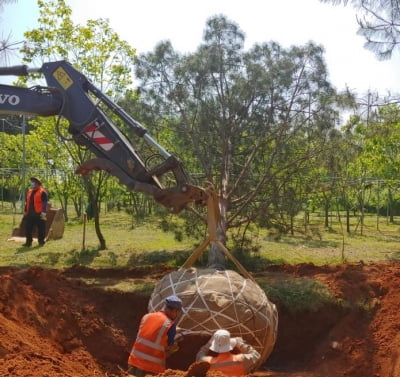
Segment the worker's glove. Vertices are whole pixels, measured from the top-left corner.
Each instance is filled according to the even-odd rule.
[[[47,219],[45,211],[44,213],[43,211],[40,215],[40,219],[44,221],[48,220]]]
[[[232,348],[236,351],[243,352],[245,352],[247,348],[247,346],[243,338],[239,337],[234,337],[236,338],[231,338],[231,344]]]
[[[242,339],[244,338],[239,337],[235,337],[234,339],[233,337],[236,346],[239,346],[245,344],[244,340]]]
[[[168,347],[166,353],[167,353],[167,357],[168,357],[174,353],[176,353],[179,349],[179,347],[177,343],[173,343],[172,345]]]

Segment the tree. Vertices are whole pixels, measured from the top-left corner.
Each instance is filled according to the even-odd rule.
[[[360,127],[359,132],[360,138],[363,138],[364,142],[363,152],[360,156],[360,161],[363,161],[373,173],[374,183],[379,185],[380,189],[386,188],[388,192],[388,213],[390,221],[393,222],[392,202],[393,200],[392,193],[399,189],[399,182],[398,178],[400,173],[399,165],[400,161],[400,147],[399,143],[400,129],[400,110],[398,105],[393,104],[379,108],[378,117],[371,125]],[[379,202],[376,206],[379,207]],[[377,213],[380,213],[378,208]]]
[[[11,32],[6,36],[1,35],[0,44],[0,63],[8,63],[10,56],[15,53],[16,50],[20,48],[22,41],[13,41]],[[5,4],[10,4],[16,2],[16,0],[0,0],[0,13],[3,11]]]
[[[289,188],[293,175],[304,176],[322,152],[326,132],[334,126],[336,93],[329,83],[321,47],[311,43],[304,46],[285,49],[273,42],[255,45],[250,51],[244,52],[244,34],[236,24],[221,16],[215,16],[208,20],[204,34],[204,41],[194,53],[184,56],[174,51],[169,42],[161,42],[154,51],[139,57],[136,66],[137,77],[141,82],[139,88],[142,100],[148,107],[156,110],[160,118],[168,119],[169,123],[160,122],[169,132],[170,144],[183,158],[188,169],[203,176],[204,181],[212,182],[218,193],[221,219],[218,225],[218,237],[221,242],[226,243],[228,229],[248,229],[248,225],[262,219],[266,222],[261,225],[282,228],[282,213],[287,210],[285,204],[294,187]],[[214,246],[209,253],[209,264],[223,263],[224,257]]]
[[[0,12],[2,11],[5,4],[10,3],[16,2],[18,0],[0,0]]]
[[[349,2],[360,12],[357,16],[357,20],[359,27],[358,33],[366,39],[365,47],[375,53],[379,59],[386,59],[391,58],[394,49],[397,48],[400,42],[400,0],[319,0],[326,3],[331,3],[335,5],[342,4],[346,6]]]
[[[22,50],[25,63],[35,63],[38,67],[45,61],[67,60],[84,74],[88,76],[94,84],[114,99],[120,98],[132,83],[131,76],[131,69],[136,52],[110,28],[108,21],[103,19],[95,20],[88,20],[86,25],[74,25],[71,19],[71,8],[67,6],[64,0],[38,0],[39,13],[38,28],[25,32],[26,42]],[[99,205],[104,194],[104,189],[103,185],[108,176],[104,171],[99,173],[84,177],[84,186],[93,210],[95,228],[100,244],[100,249],[106,249],[106,242],[100,230],[99,215]],[[63,144],[68,151],[75,166],[79,166],[83,162],[89,158],[90,152],[72,142],[66,130],[68,126],[64,120],[55,122],[54,134],[58,134],[58,142]]]

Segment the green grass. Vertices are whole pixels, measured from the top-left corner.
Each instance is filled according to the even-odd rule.
[[[363,230],[363,236],[358,232],[351,234],[342,234],[338,225],[326,230],[320,225],[320,234],[321,238],[317,237],[312,238],[298,235],[294,237],[286,235],[277,240],[265,238],[262,244],[262,255],[270,254],[272,263],[288,263],[292,264],[305,263],[313,263],[317,265],[330,264],[336,264],[346,262],[357,262],[362,261],[366,263],[385,260],[400,260],[399,248],[400,236],[400,229],[399,224],[380,224],[378,231],[373,223],[374,218],[370,216],[367,220]]]
[[[7,240],[11,237],[13,227],[18,227],[22,214],[15,214],[8,208],[9,204],[5,203],[0,208],[0,266],[16,266],[23,267],[33,265],[52,268],[62,268],[78,264],[94,268],[109,267],[117,268],[162,263],[180,267],[193,250],[198,241],[192,239],[176,240],[173,233],[164,232],[158,227],[159,220],[132,226],[130,217],[124,212],[111,212],[101,215],[101,230],[106,242],[107,250],[99,250],[99,244],[95,231],[93,222],[86,223],[85,240],[83,224],[75,220],[66,224],[63,239],[51,240],[43,247],[24,248],[21,243]],[[248,234],[259,251],[250,253],[233,253],[249,271],[257,271],[267,264],[284,264],[312,263],[318,265],[362,261],[366,263],[385,260],[400,260],[400,224],[389,224],[382,218],[377,231],[376,216],[367,217],[362,236],[359,227],[355,233],[342,235],[339,224],[333,222],[328,230],[323,228],[321,218],[315,215],[312,219],[311,232],[297,232],[294,236],[270,234],[268,230],[258,230],[257,233]],[[352,221],[355,229],[355,217]]]
[[[333,296],[333,295],[325,285],[313,279],[304,277],[288,278],[287,276],[275,274],[269,278],[264,276],[263,278],[256,279],[257,283],[265,292],[268,298],[273,302],[278,302],[285,306],[288,311],[292,313],[306,309],[312,312],[316,311],[326,305],[332,305],[340,307],[344,305],[343,301]]]
[[[63,238],[56,240],[50,240],[42,247],[36,247],[35,241],[32,248],[23,247],[22,242],[10,241],[13,228],[18,227],[22,218],[20,214],[15,215],[3,210],[0,214],[0,266],[14,266],[23,267],[31,265],[36,265],[44,267],[61,268],[79,264],[95,268],[104,267],[120,267],[135,266],[139,263],[145,264],[162,263],[176,263],[176,259],[181,259],[181,255],[188,256],[193,248],[193,239],[182,242],[175,241],[173,233],[165,233],[158,229],[157,221],[147,224],[138,225],[132,228],[129,221],[129,216],[121,212],[109,213],[101,218],[101,230],[106,242],[107,250],[99,250],[99,244],[92,221],[87,223],[85,233],[83,224],[75,221],[66,224]]]
[[[93,222],[86,223],[85,238],[83,224],[75,219],[66,224],[63,238],[58,240],[50,240],[42,248],[36,247],[28,248],[22,247],[22,242],[8,241],[11,236],[13,228],[17,227],[22,218],[22,214],[13,214],[11,210],[0,203],[0,266],[28,267],[33,265],[48,268],[64,268],[76,265],[86,266],[92,268],[119,268],[161,264],[180,267],[193,251],[198,241],[192,239],[176,240],[173,233],[163,232],[159,226],[160,219],[132,226],[130,217],[123,212],[110,212],[101,216],[101,230],[106,242],[107,250],[100,250]],[[312,263],[316,265],[349,263],[362,261],[365,263],[392,260],[400,260],[400,227],[399,223],[389,224],[382,218],[377,229],[375,216],[367,216],[362,236],[359,229],[351,234],[342,235],[340,225],[333,221],[328,229],[324,229],[322,219],[315,214],[308,232],[301,228],[301,218],[297,224],[299,231],[292,235],[278,235],[266,230],[260,230],[246,235],[251,238],[256,251],[250,252],[234,250],[228,243],[228,249],[232,251],[246,269],[251,272],[263,271],[266,265]],[[266,276],[257,279],[258,283],[272,302],[279,303],[293,313],[304,309],[312,311],[318,310],[322,306],[330,305],[334,308],[346,307],[346,303],[342,302],[333,296],[325,285],[313,279],[282,276],[276,273],[271,276]],[[140,294],[150,295],[155,285],[154,281],[146,279],[129,278],[121,280],[115,279],[100,278],[84,280],[91,285],[107,290],[134,291]],[[206,263],[207,249],[201,258],[201,262]],[[235,269],[232,263],[228,262],[226,268]],[[368,303],[362,304],[368,309]],[[355,217],[351,222],[356,224]]]
[[[150,296],[154,289],[156,284],[154,281],[149,281],[145,279],[134,279],[126,278],[122,280],[117,279],[105,278],[89,279],[81,278],[86,284],[109,291],[136,292],[134,293],[146,296]]]

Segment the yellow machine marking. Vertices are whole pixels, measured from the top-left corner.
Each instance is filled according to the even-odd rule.
[[[69,75],[67,73],[62,67],[58,67],[54,72],[53,74],[54,78],[58,81],[63,88],[63,89],[67,90],[72,84],[73,86],[73,81]]]

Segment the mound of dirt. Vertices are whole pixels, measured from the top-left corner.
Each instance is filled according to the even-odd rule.
[[[126,362],[140,319],[146,312],[150,295],[142,295],[104,288],[125,280],[157,281],[172,270],[162,265],[141,269],[105,270],[93,270],[79,267],[63,270],[51,270],[34,267],[26,269],[0,268],[0,376],[5,377],[77,377],[98,376],[119,377],[126,376]],[[290,311],[277,301],[279,320],[278,337],[274,350],[265,364],[253,376],[288,377],[337,377],[341,376],[358,377],[400,377],[400,318],[397,306],[400,302],[400,263],[384,263],[370,265],[361,264],[317,267],[312,265],[284,266],[272,266],[256,278],[265,280],[309,277],[325,284],[336,297],[347,304],[342,306],[330,304],[313,311]],[[169,369],[163,374],[170,376],[185,376],[180,365],[187,365],[187,356],[202,345],[185,338],[178,355],[169,361]],[[94,279],[96,284],[85,284],[81,278]]]

